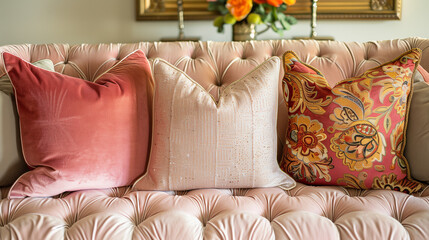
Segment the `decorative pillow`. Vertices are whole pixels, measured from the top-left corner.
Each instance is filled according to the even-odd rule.
[[[0,78],[0,167],[0,186],[11,186],[17,178],[26,171],[28,171],[28,168],[22,156],[21,146],[19,137],[18,116],[16,112],[16,106],[14,106],[12,94],[13,90],[9,77],[6,74]],[[50,71],[54,71],[54,65],[52,61],[48,59],[43,59],[31,64]]]
[[[280,170],[276,159],[277,145],[276,124],[278,104],[278,77],[280,65],[280,58],[274,57],[266,61],[244,77],[225,87],[221,93],[217,102],[205,89],[180,70],[160,59],[154,60],[153,71],[155,84],[153,110],[153,133],[150,157],[146,174],[134,184],[134,190],[185,190],[203,188],[247,188],[280,186],[285,189],[289,189],[295,186],[295,182],[286,174]]]
[[[413,89],[413,95],[410,106],[407,131],[407,135],[404,154],[409,161],[411,176],[417,180],[429,183],[429,127],[429,85],[425,82],[419,82],[414,84]]]
[[[9,194],[10,198],[30,196],[51,196],[67,191],[87,189],[116,187],[130,184],[145,171],[149,136],[149,100],[150,66],[143,52],[137,50],[111,68],[93,83],[80,79],[40,69],[8,53],[3,54],[6,70],[14,87],[20,123],[23,154],[28,165],[34,169],[22,175],[12,186]]]
[[[403,154],[406,127],[412,77],[420,58],[421,51],[416,48],[405,53],[396,59],[366,72],[361,76],[341,81],[335,87],[331,88],[326,80],[318,70],[300,61],[294,52],[285,52],[284,57],[285,76],[283,82],[284,96],[288,106],[289,121],[281,167],[298,181],[309,184],[320,185],[338,185],[362,189],[393,189],[409,193],[418,191],[422,189],[422,184],[410,178],[408,163]]]
[[[0,77],[0,91],[1,91],[7,94],[12,94],[13,92],[13,88],[8,75],[6,74]],[[31,64],[33,64],[33,65],[46,70],[54,72],[55,71],[53,62],[49,59],[42,59]]]

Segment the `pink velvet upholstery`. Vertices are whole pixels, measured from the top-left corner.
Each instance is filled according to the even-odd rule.
[[[377,190],[362,191],[336,187],[312,187],[300,184],[295,188],[286,192],[279,188],[230,190],[210,189],[174,192],[138,191],[133,193],[127,188],[81,191],[46,199],[34,198],[8,200],[3,198],[0,202],[0,239],[291,239],[429,239],[429,188],[417,195],[408,195],[397,191]],[[52,59],[58,72],[92,81],[116,62],[135,49],[142,49],[150,61],[159,56],[186,72],[192,79],[205,79],[199,83],[217,98],[220,89],[224,87],[273,55],[280,56],[287,50],[294,50],[303,61],[311,64],[324,73],[331,85],[340,80],[361,74],[366,70],[389,60],[414,47],[423,49],[422,66],[429,71],[429,39],[410,39],[362,43],[302,41],[261,41],[242,43],[219,42],[153,43],[146,42],[135,44],[68,45],[64,44],[3,46],[0,50],[14,53],[31,62],[46,58]],[[282,98],[279,96],[279,122],[285,123],[286,113]],[[278,126],[279,144],[281,153],[286,124]],[[6,197],[7,188],[2,190],[2,198]],[[284,75],[281,70],[279,77]]]

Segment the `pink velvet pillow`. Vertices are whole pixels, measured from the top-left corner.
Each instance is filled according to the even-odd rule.
[[[34,169],[22,175],[12,186],[9,194],[9,198],[53,196],[68,191],[87,189],[117,187],[131,184],[146,169],[149,135],[149,89],[151,77],[149,64],[143,52],[137,51],[122,60],[97,79],[95,83],[38,68],[13,55],[4,52],[3,56],[6,70],[14,87],[20,123],[23,154],[28,165]]]
[[[418,65],[421,53],[419,49],[413,49],[393,60],[373,69],[369,70],[360,76],[344,80],[331,88],[320,71],[300,61],[294,52],[287,52],[284,56],[284,64],[285,74],[283,83],[285,100],[288,104],[289,124],[281,167],[299,182],[317,185],[338,185],[362,189],[393,189],[409,193],[416,192],[422,189],[424,185],[411,178],[408,161],[403,155],[411,91],[413,74]]]

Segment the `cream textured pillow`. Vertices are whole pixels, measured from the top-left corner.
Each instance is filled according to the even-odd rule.
[[[224,88],[219,97],[218,102],[201,86],[180,70],[161,59],[154,60],[153,70],[155,85],[153,108],[153,124],[151,154],[146,174],[134,183],[134,190],[183,190],[203,188],[247,188],[280,186],[285,189],[289,189],[295,186],[295,182],[279,168],[276,157],[277,151],[277,139],[276,126],[278,103],[278,81],[280,62],[279,57],[272,57],[244,77]]]

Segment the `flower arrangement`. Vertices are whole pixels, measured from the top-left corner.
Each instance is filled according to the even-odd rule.
[[[264,24],[268,27],[264,31],[271,29],[282,36],[283,31],[290,29],[291,25],[296,24],[297,20],[292,16],[284,14],[288,6],[295,4],[296,0],[209,0],[209,5],[208,9],[211,11],[218,11],[223,16],[219,16],[213,21],[214,26],[218,28],[218,32],[224,32],[224,24],[248,23],[249,24]]]

